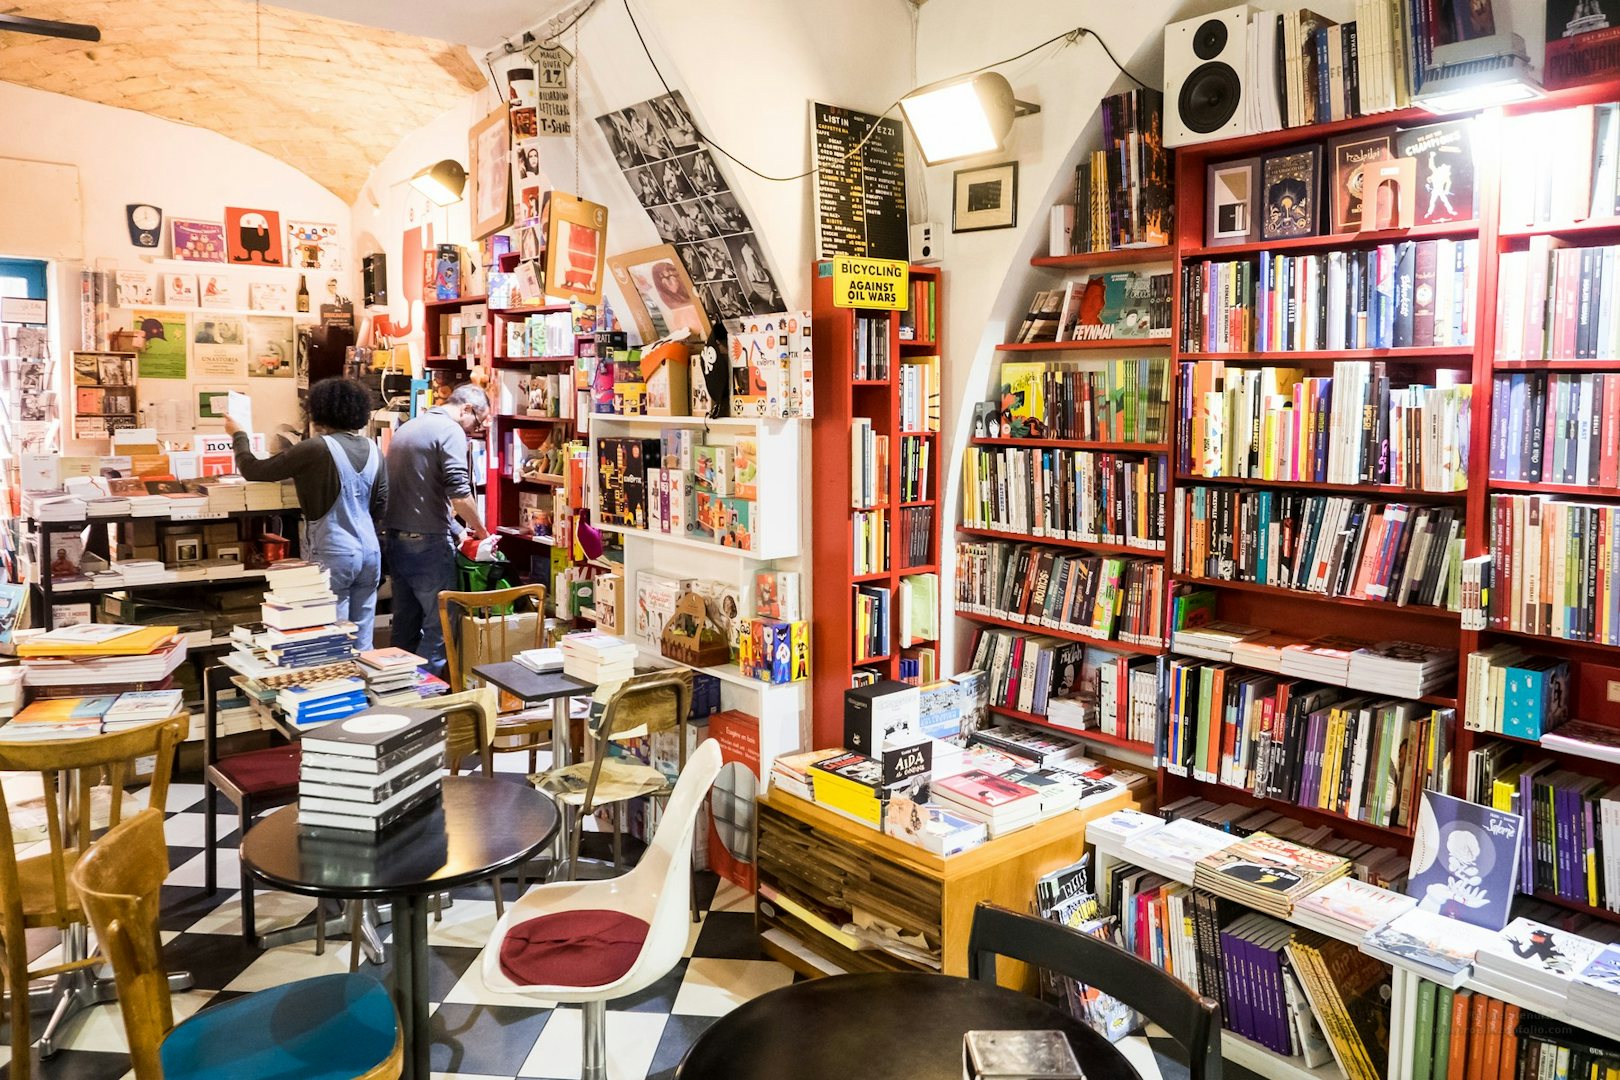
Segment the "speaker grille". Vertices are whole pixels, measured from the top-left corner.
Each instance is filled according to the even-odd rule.
[[[1185,127],[1198,134],[1208,134],[1224,127],[1235,116],[1241,100],[1241,82],[1237,73],[1230,65],[1219,62],[1208,62],[1201,65],[1190,74],[1182,85],[1177,106],[1179,118]]]

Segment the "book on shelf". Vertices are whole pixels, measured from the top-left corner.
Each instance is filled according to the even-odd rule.
[[[1495,938],[1495,931],[1420,908],[1405,912],[1366,934],[1361,947],[1363,952],[1386,962],[1418,969],[1423,977],[1440,985],[1455,989],[1468,979],[1477,951]]]
[[[1102,120],[1102,146],[1083,155],[1075,174],[1074,203],[1067,216],[1071,222],[1067,245],[1051,247],[1052,256],[1126,248],[1170,245],[1173,225],[1173,194],[1170,161],[1162,142],[1163,95],[1160,91],[1140,88],[1103,98],[1099,108]]]
[[[1540,742],[1543,747],[1597,760],[1620,763],[1620,730],[1604,724],[1575,720],[1560,724],[1557,728],[1541,735]]]
[[[890,378],[892,357],[891,353],[890,320],[885,312],[873,315],[857,314],[854,318],[853,365],[852,378],[858,381],[885,381]]]
[[[935,440],[918,436],[902,435],[900,441],[900,459],[899,496],[902,503],[926,501],[932,498],[932,489],[929,483]]]
[[[897,512],[897,533],[893,550],[900,556],[900,569],[933,564],[935,506],[929,505],[912,507],[900,507]]]
[[[1420,793],[1447,780],[1456,711],[1249,671],[1216,662],[1174,658],[1168,663],[1168,709],[1159,733],[1158,755],[1166,771],[1243,790],[1255,795],[1397,830],[1410,829]]]
[[[1459,508],[1387,503],[1343,496],[1312,495],[1191,485],[1174,491],[1178,542],[1172,549],[1173,571],[1215,580],[1246,582],[1329,596],[1459,610],[1464,521]]]
[[[1167,438],[1169,361],[1159,359],[1059,362],[1003,361],[998,372],[999,400],[994,406],[1000,437],[1157,444]]]
[[[899,396],[901,428],[902,432],[940,431],[941,356],[904,357],[900,366]]]
[[[852,544],[852,574],[857,576],[886,571],[890,568],[889,518],[887,510],[855,510],[851,516]]]
[[[898,637],[902,647],[937,641],[939,637],[938,613],[939,609],[939,579],[936,573],[920,573],[901,577],[899,585],[899,622]]]
[[[1467,666],[1467,727],[1472,730],[1495,732],[1535,742],[1567,720],[1572,687],[1570,665],[1564,658],[1532,654],[1513,644],[1503,643],[1469,654]]]
[[[1381,244],[1371,247],[1292,256],[1264,250],[1252,258],[1186,262],[1182,268],[1183,350],[1196,353],[1267,352],[1422,347],[1461,347],[1473,344],[1477,288],[1478,240],[1435,239]]]
[[[1519,917],[1509,922],[1493,940],[1480,946],[1476,953],[1473,970],[1476,981],[1500,981],[1504,988],[1533,999],[1537,1010],[1550,1013],[1563,1012],[1573,978],[1604,949],[1603,943],[1529,918]]]
[[[933,277],[912,277],[907,307],[899,312],[898,325],[899,341],[906,342],[930,343],[938,341],[938,283]]]
[[[1567,998],[1570,1017],[1577,1022],[1604,1032],[1612,1039],[1620,1039],[1620,1023],[1616,1019],[1616,1008],[1620,1003],[1620,948],[1610,944],[1579,970],[1568,991]],[[1599,1051],[1612,1068],[1620,1054],[1611,1044]],[[1582,1039],[1583,1032],[1561,1033],[1565,1038]],[[1585,1045],[1589,1054],[1593,1049],[1588,1041]]]
[[[1074,689],[1084,648],[1083,643],[1013,631],[984,630],[975,644],[972,667],[987,671],[990,705],[1029,714],[1045,715],[1051,698],[1063,697]]]
[[[1234,844],[1204,858],[1194,865],[1193,886],[1272,915],[1286,918],[1291,912],[1295,901],[1324,884],[1346,875],[1351,867],[1347,859],[1277,838],[1265,832],[1256,832]]]
[[[1345,875],[1311,891],[1294,902],[1292,921],[1331,936],[1353,933],[1358,936],[1387,922],[1416,905],[1414,898]]]
[[[1170,487],[1169,466],[1165,455],[1139,456],[1109,452],[1015,447],[970,447],[964,452],[962,484],[962,527],[1161,551],[1165,543],[1165,508]]]
[[[1454,381],[1455,372],[1439,371],[1436,384],[1393,385],[1385,361],[1336,361],[1332,376],[1310,377],[1301,368],[1236,368],[1217,361],[1187,361],[1180,365],[1178,424],[1180,439],[1179,471],[1186,475],[1320,483],[1394,485],[1419,490],[1448,492],[1466,490],[1469,447],[1471,386]]]
[[[1105,641],[1116,640],[1148,645],[1163,643],[1164,566],[1154,559],[1089,555],[1081,551],[1002,541],[959,541],[957,547],[957,609]]]
[[[1500,223],[1504,229],[1564,224],[1620,216],[1620,104],[1604,103],[1502,118],[1501,145],[1515,147],[1516,152],[1502,156]]]
[[[1433,790],[1423,792],[1417,819],[1407,891],[1419,900],[1419,911],[1443,914],[1497,932],[1505,925],[1519,875],[1521,840],[1526,824],[1523,816]]]
[[[1497,310],[1496,356],[1497,360],[1535,360],[1615,359],[1620,328],[1615,317],[1615,293],[1620,290],[1620,246],[1565,247],[1562,240],[1548,235],[1531,236],[1526,250],[1505,252],[1500,256]]]
[[[892,647],[891,628],[891,611],[892,589],[885,586],[863,584],[857,586],[854,598],[854,652],[856,664],[889,655]]]
[[[1620,591],[1614,587],[1614,569],[1620,565],[1620,537],[1615,528],[1616,505],[1556,500],[1542,495],[1489,495],[1487,524],[1490,543],[1490,583],[1485,604],[1488,627],[1611,645],[1620,644]]]
[[[875,432],[871,418],[854,417],[851,424],[851,506],[857,509],[868,509],[887,504],[889,500],[888,482],[889,436]]]
[[[1620,487],[1620,374],[1550,374],[1534,372],[1498,373],[1492,376],[1491,479],[1533,483],[1541,482],[1613,489]]]
[[[1297,930],[1285,946],[1285,953],[1299,979],[1311,1013],[1317,1018],[1333,1058],[1343,1075],[1353,1080],[1378,1080],[1387,1075],[1391,1020],[1390,1009],[1391,969],[1349,944],[1309,930]]]
[[[1105,735],[1151,744],[1156,736],[1160,706],[1160,680],[1161,658],[1137,656],[1101,646],[1088,645],[1083,654],[1078,685],[1070,694],[1048,700],[1047,721],[1053,725],[1079,731],[1097,731]]]

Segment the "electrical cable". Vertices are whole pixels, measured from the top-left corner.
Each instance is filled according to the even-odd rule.
[[[1101,37],[1087,27],[1077,27],[1052,37],[1017,54],[929,84],[933,85],[975,74],[1022,59],[1060,40],[1072,45],[1085,36],[1091,36],[1101,45],[1106,56],[1120,72],[1145,89],[1149,87],[1118,61]],[[806,178],[820,171],[821,165],[816,165],[801,173],[782,177],[772,176],[752,167],[727,150],[698,127],[695,117],[691,117],[694,131],[703,142],[742,169],[764,180],[774,182],[791,182]],[[629,0],[623,0],[624,7],[645,56],[667,94],[673,91],[653,57],[633,13]],[[858,143],[838,159],[834,164],[841,164],[858,154],[879,130],[879,125],[874,124]],[[880,120],[887,117],[898,106],[903,98],[925,87],[918,87],[897,99],[877,115]]]

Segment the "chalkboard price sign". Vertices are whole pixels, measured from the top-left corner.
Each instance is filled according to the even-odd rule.
[[[817,167],[817,225],[819,258],[847,255],[884,259],[908,260],[908,237],[904,161],[904,128],[901,121],[816,102],[814,106],[814,133]]]

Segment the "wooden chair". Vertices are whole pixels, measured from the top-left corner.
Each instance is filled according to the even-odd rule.
[[[691,707],[693,677],[690,669],[665,669],[634,676],[623,683],[606,704],[595,734],[595,744],[591,759],[535,776],[535,785],[552,794],[563,807],[569,843],[569,879],[577,875],[583,821],[603,802],[615,803],[613,850],[615,867],[620,866],[624,804],[633,797],[667,798],[675,784],[656,768],[630,763],[621,757],[613,760],[618,779],[644,781],[645,791],[604,800],[597,790],[613,741],[674,730],[678,744],[677,758],[680,769],[686,765],[688,721]]]
[[[204,671],[204,735],[203,756],[205,851],[205,885],[207,896],[217,892],[216,848],[219,841],[215,792],[224,796],[237,810],[240,833],[243,837],[259,815],[296,801],[301,753],[298,744],[282,745],[220,757],[217,744],[216,721],[218,696],[231,686],[232,670],[217,664]],[[244,865],[240,872],[240,896],[243,938],[255,948],[261,944],[254,917],[254,881]]]
[[[403,1065],[402,1033],[395,1010],[383,985],[368,975],[337,974],[298,981],[235,999],[201,1012],[175,1027],[158,930],[160,887],[168,869],[162,812],[147,809],[110,831],[74,868],[71,877],[103,949],[113,968],[136,1080],[188,1080],[217,1077],[247,1080],[302,1076],[358,1077],[369,1080],[400,1077]]]
[[[473,668],[481,664],[511,660],[515,653],[544,646],[546,588],[542,585],[529,585],[485,592],[440,592],[439,613],[447,660],[447,678],[453,692],[464,691]],[[537,771],[537,751],[550,748],[551,720],[528,716],[497,717],[493,753],[528,752],[530,773]]]
[[[107,735],[74,740],[0,744],[0,771],[39,773],[47,822],[48,852],[20,859],[11,843],[0,844],[0,938],[5,952],[4,973],[9,1000],[12,1055],[10,1076],[24,1080],[30,1075],[32,1042],[28,986],[31,980],[88,969],[102,961],[96,956],[30,969],[27,951],[26,930],[52,928],[64,935],[86,919],[79,898],[69,884],[70,873],[91,847],[93,787],[105,771],[112,791],[108,824],[115,827],[122,820],[128,767],[135,759],[156,755],[148,801],[159,822],[159,835],[176,747],[183,735],[187,718],[176,718]],[[10,814],[0,797],[0,835],[11,835]],[[166,847],[156,861],[160,881],[169,871]],[[166,977],[161,970],[155,976],[168,993]]]
[[[1069,977],[1115,997],[1166,1031],[1187,1053],[1191,1080],[1221,1080],[1221,1029],[1217,1002],[1194,993],[1170,974],[1130,952],[1111,943],[1056,923],[983,902],[975,907],[968,945],[968,977],[995,984],[997,956],[1004,956]]]

